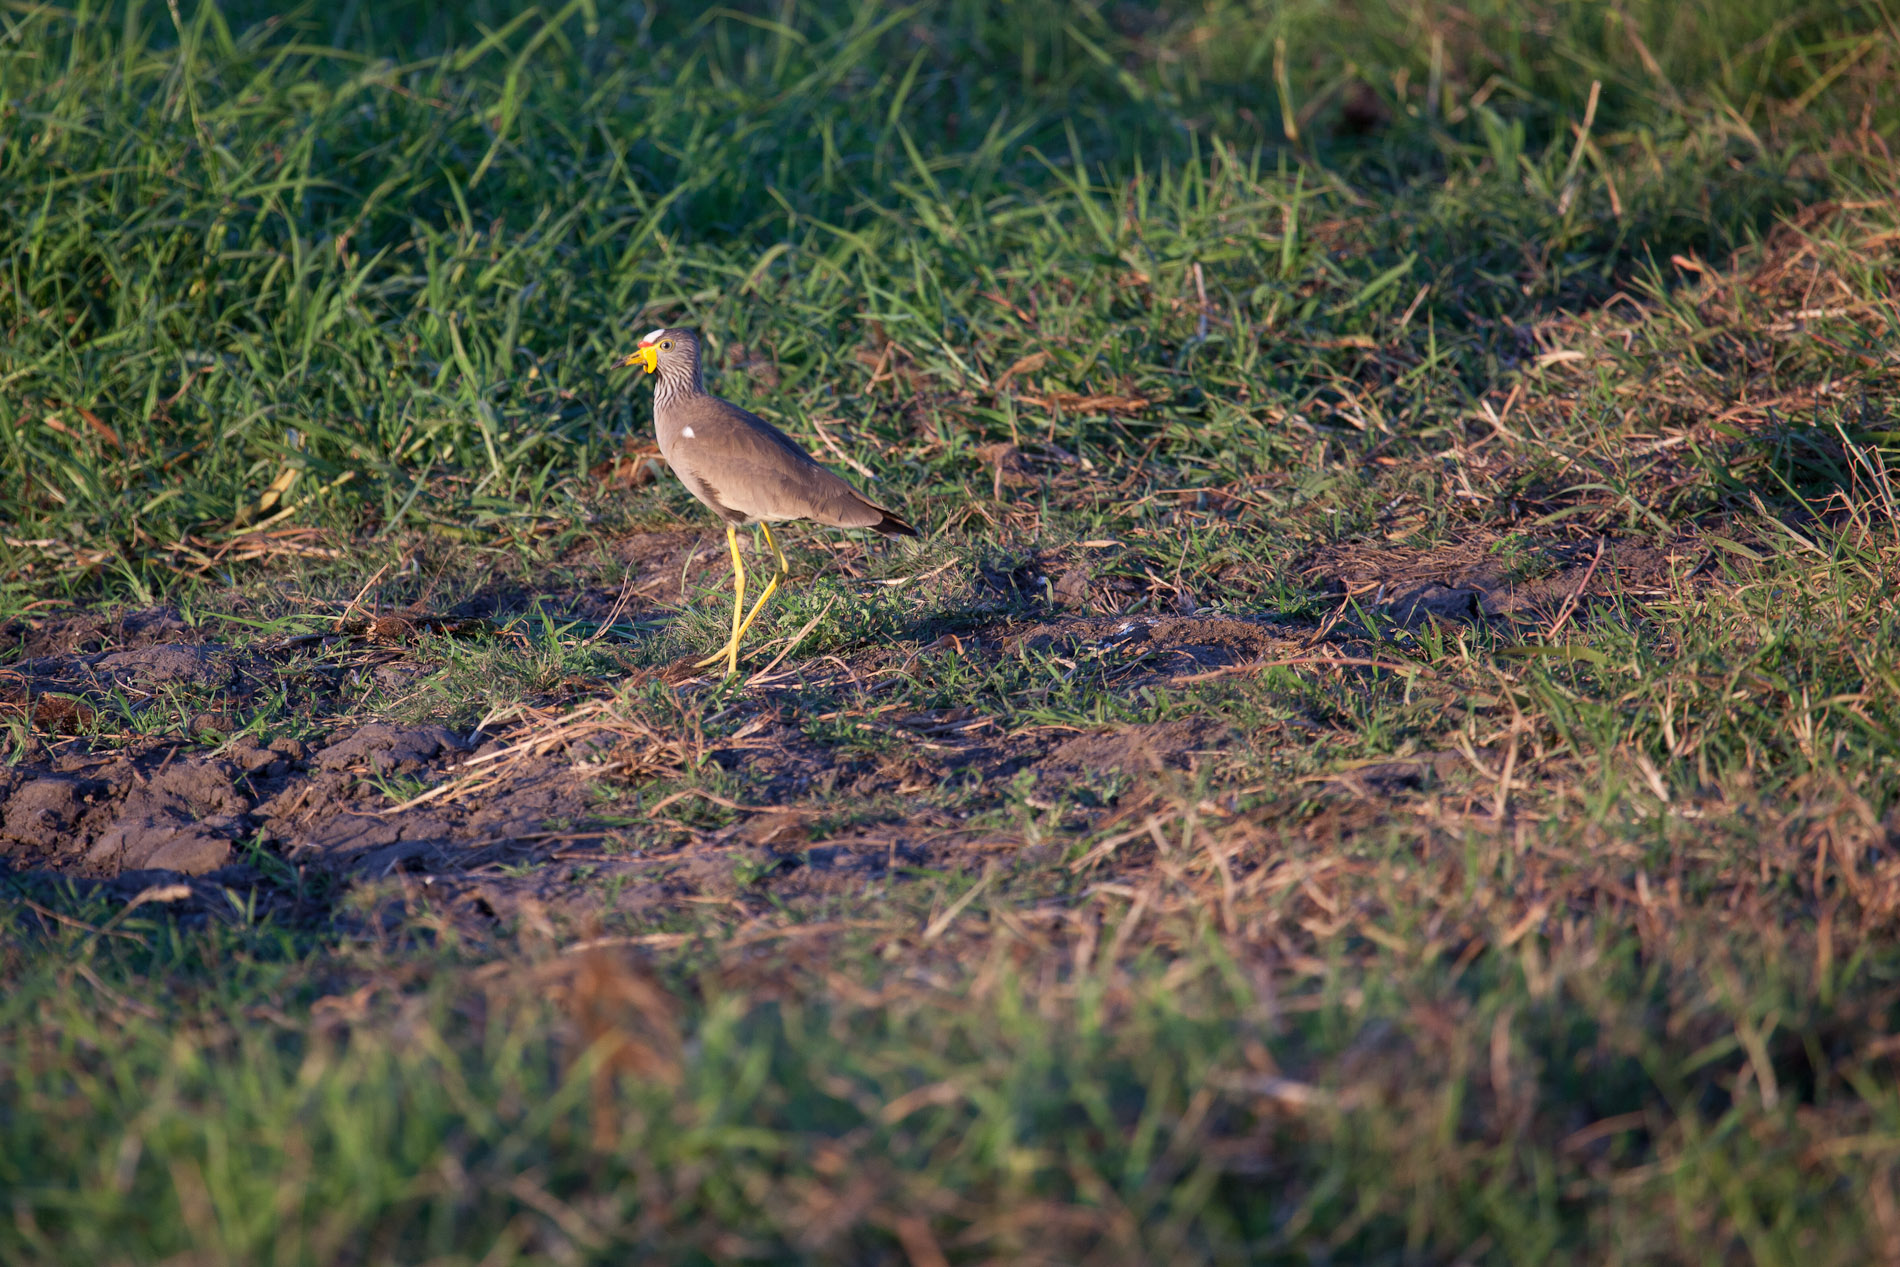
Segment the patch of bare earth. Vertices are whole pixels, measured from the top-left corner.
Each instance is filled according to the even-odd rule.
[[[733,899],[746,882],[740,862],[775,871],[774,892],[788,897],[846,891],[905,868],[967,869],[1025,846],[1019,834],[974,827],[932,797],[943,786],[1004,788],[1027,770],[1030,805],[1069,804],[1070,827],[1083,828],[1149,796],[1144,786],[1245,750],[1248,741],[1221,723],[1201,719],[1128,726],[1008,726],[974,708],[892,709],[855,692],[886,665],[888,647],[788,666],[737,702],[744,723],[715,740],[661,732],[606,694],[542,708],[475,734],[377,719],[312,723],[302,738],[251,735],[192,743],[177,733],[99,736],[96,721],[109,693],[149,701],[169,687],[189,688],[209,718],[242,722],[245,701],[275,686],[283,658],[213,642],[150,640],[196,637],[172,616],[132,614],[103,622],[74,618],[31,641],[32,654],[0,669],[0,699],[35,718],[36,749],[0,774],[0,866],[133,893],[182,884],[212,906],[223,889],[252,886],[272,868],[356,884],[395,884],[439,910],[480,922],[531,908],[579,920]],[[1202,676],[1297,652],[1299,630],[1228,616],[1075,617],[1017,623],[925,650],[911,668],[927,673],[931,656],[1045,654],[1123,687]],[[796,702],[813,687],[838,688],[877,743],[867,749],[819,743]],[[688,770],[723,768],[743,775],[744,802],[701,792],[659,793]],[[402,654],[376,633],[395,616],[372,617],[356,635],[364,662],[387,670]],[[49,701],[60,704],[64,726],[44,726]],[[631,816],[642,830],[637,845],[620,829]]]
[[[489,802],[414,807],[393,814],[394,798],[440,779],[450,767],[476,754],[470,737],[439,728],[377,721],[332,723],[327,735],[259,738],[234,725],[260,691],[279,688],[283,660],[213,642],[157,640],[195,637],[173,613],[62,617],[15,633],[28,655],[0,668],[0,712],[27,721],[29,741],[14,764],[0,768],[0,865],[81,879],[137,884],[201,876],[208,890],[251,880],[265,855],[301,868],[358,876],[386,875],[399,869],[468,868],[585,806],[585,788],[564,763],[517,763]],[[103,734],[106,716],[150,716],[149,708],[180,699],[198,714],[182,718],[187,732],[240,731],[224,742],[188,743],[173,724],[153,733]],[[394,653],[372,648],[366,661],[382,661]]]
[[[1260,662],[1274,656],[1295,654],[1309,631],[1260,619],[1214,615],[1189,616],[1069,617],[1032,623],[1004,634],[1004,648],[1046,653],[1077,664],[1088,664],[1130,682],[1161,681]]]
[[[187,875],[213,874],[243,859],[238,842],[254,842],[297,864],[373,875],[449,861],[467,867],[487,851],[539,830],[550,818],[582,807],[581,789],[545,770],[520,770],[486,803],[389,812],[392,802],[377,780],[439,774],[465,754],[466,744],[443,728],[372,723],[336,733],[318,747],[288,737],[261,744],[247,737],[204,751],[167,739],[94,751],[74,743],[48,761],[23,763],[0,774],[0,851],[17,865],[105,879],[130,871],[168,870]]]
[[[1496,534],[1475,533],[1462,540],[1430,548],[1344,543],[1317,552],[1302,570],[1323,589],[1412,625],[1432,618],[1549,626],[1565,611],[1611,595],[1649,599],[1669,593],[1673,584],[1689,577],[1708,553],[1699,549],[1662,550],[1640,542],[1602,538],[1537,540],[1530,543]]]

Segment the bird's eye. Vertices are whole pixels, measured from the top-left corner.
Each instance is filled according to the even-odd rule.
[[[672,344],[670,340],[663,340],[660,344],[660,348],[670,350]]]

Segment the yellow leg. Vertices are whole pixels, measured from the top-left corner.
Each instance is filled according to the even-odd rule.
[[[779,588],[782,581],[788,580],[788,566],[781,549],[765,523],[761,522],[760,527],[766,542],[771,548],[775,557],[777,571],[770,581],[741,625],[735,637],[742,637],[745,631],[749,629],[760,614],[764,606]]]
[[[729,525],[728,536],[733,560],[735,593],[734,628],[731,640],[716,653],[696,663],[696,668],[708,668],[723,658],[727,660],[729,674],[736,674],[739,648],[743,637],[761,613],[763,608],[789,576],[789,567],[780,547],[767,525],[761,522],[760,527],[774,555],[777,571],[748,613],[741,618],[744,606],[745,573],[741,562],[735,528]]]
[[[696,663],[695,668],[708,668],[723,658],[728,660],[728,674],[737,673],[737,657],[744,610],[745,573],[741,558],[735,525],[728,524],[728,541],[732,560],[734,591],[733,634],[730,642],[712,655]]]

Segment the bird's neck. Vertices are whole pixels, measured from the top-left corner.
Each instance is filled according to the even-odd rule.
[[[657,407],[704,393],[703,375],[700,366],[695,362],[688,366],[670,366],[664,363],[659,367],[655,389],[655,403]]]

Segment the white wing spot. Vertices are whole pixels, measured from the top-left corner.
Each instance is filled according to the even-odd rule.
[[[642,344],[646,344],[655,342],[665,333],[664,328],[659,328],[649,333],[641,340]]]
[[[695,433],[691,427],[687,426],[682,429],[681,434],[682,438],[689,439],[695,438]]]

